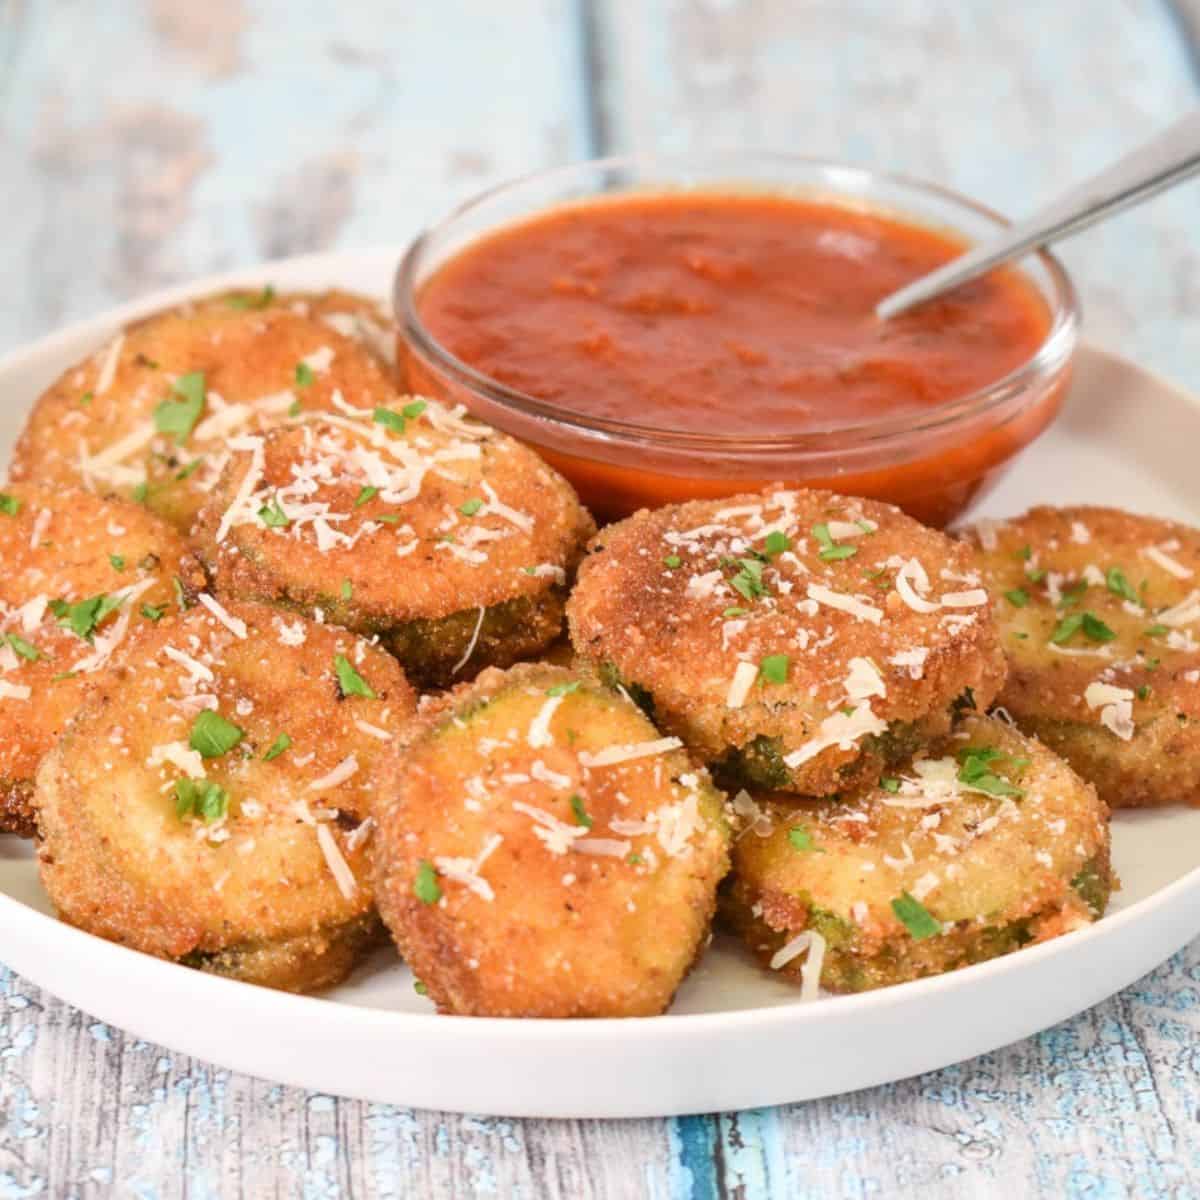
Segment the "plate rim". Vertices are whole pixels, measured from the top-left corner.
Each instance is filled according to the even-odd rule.
[[[1182,902],[1190,892],[1200,896],[1200,863],[1153,893],[1079,931],[996,959],[939,975],[862,993],[829,997],[816,1004],[793,999],[774,1004],[636,1018],[513,1018],[442,1015],[432,1011],[415,1012],[256,988],[251,998],[263,1016],[300,1022],[316,1021],[327,1029],[342,1023],[402,1038],[423,1036],[485,1044],[499,1037],[544,1047],[566,1036],[597,1043],[618,1035],[643,1047],[647,1039],[703,1038],[718,1033],[817,1031],[825,1024],[949,994],[964,988],[987,987],[988,979],[1027,970],[1072,948],[1119,937],[1122,931]],[[159,309],[222,289],[281,282],[278,276],[325,276],[331,281],[399,260],[401,249],[391,244],[362,249],[324,252],[267,260],[158,290],[72,323],[0,355],[0,378],[36,366],[39,358],[65,355],[79,342],[93,337],[99,346],[126,324]],[[162,975],[162,971],[187,972],[190,987],[220,1006],[226,998],[251,996],[244,984],[150,956],[74,927],[0,890],[0,962],[6,961],[4,932],[17,921],[51,956],[62,954],[77,960],[98,957],[120,973],[125,966],[149,980],[164,979],[173,992],[183,980],[182,974]],[[1078,354],[1135,374],[1199,411],[1200,397],[1161,373],[1083,339]],[[23,965],[14,969],[41,987],[40,973]],[[1191,935],[1200,934],[1200,911],[1198,907]]]

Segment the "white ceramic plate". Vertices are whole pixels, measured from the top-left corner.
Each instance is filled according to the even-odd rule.
[[[902,1078],[994,1049],[1067,1018],[1135,980],[1200,933],[1200,808],[1117,815],[1113,831],[1115,865],[1124,885],[1107,918],[1085,931],[956,973],[867,994],[800,1004],[794,989],[759,970],[735,942],[719,935],[665,1017],[619,1021],[527,1021],[441,1017],[412,988],[412,977],[391,952],[382,952],[350,981],[319,999],[290,996],[191,971],[105,942],[54,921],[38,883],[28,845],[0,837],[0,960],[48,991],[135,1035],[243,1072],[326,1092],[410,1106],[517,1116],[631,1117],[725,1110],[802,1100]],[[1193,461],[1200,435],[1200,402],[1120,359],[1086,348],[1065,414],[1024,458],[984,508],[994,516],[1017,512],[1034,502],[1093,501],[1194,520],[1200,512],[1200,478]],[[169,303],[227,286],[272,283],[278,288],[342,287],[386,295],[395,250],[293,259],[163,293],[66,330],[0,360],[0,458],[5,457],[32,399],[66,366],[99,346],[124,322]]]

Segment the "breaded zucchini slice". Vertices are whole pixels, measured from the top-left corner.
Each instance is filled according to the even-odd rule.
[[[177,613],[184,590],[203,583],[199,568],[175,529],[140,507],[77,490],[13,484],[0,490],[0,723],[0,831],[33,836],[36,828],[32,799],[34,773],[98,673],[119,655],[127,636],[140,626]]]
[[[724,799],[673,738],[664,739],[634,704],[588,675],[542,664],[525,664],[506,672],[492,669],[448,695],[412,726],[403,746],[392,749],[380,770],[373,855],[378,906],[402,953],[441,1011],[468,1015],[566,1017],[643,1016],[663,1012],[708,937],[718,884],[728,868]]]
[[[578,653],[644,703],[663,729],[678,736],[731,785],[823,795],[877,779],[886,766],[910,756],[928,739],[946,730],[959,710],[986,707],[1000,687],[1005,670],[986,595],[963,547],[885,504],[814,491],[780,490],[643,511],[601,531],[593,541],[568,606],[571,637]]]
[[[366,860],[374,762],[415,711],[414,695],[395,659],[353,635],[255,604],[220,604],[204,593],[183,617],[142,630],[117,667],[97,683],[38,773],[36,794],[42,838],[39,855],[41,879],[61,917],[73,925],[144,952],[266,986],[301,991],[336,983],[378,933]]]
[[[1113,885],[1107,809],[1094,790],[1053,753],[996,718],[974,716],[894,776],[885,776],[881,785],[822,800],[768,800],[758,806],[744,793],[734,803],[755,818],[735,841],[733,874],[722,901],[722,913],[767,967],[799,982],[813,995],[819,985],[833,992],[859,991],[936,974],[1001,955],[1086,925],[1103,915]]]
[[[371,297],[338,289],[318,292],[277,291],[272,285],[267,284],[260,288],[231,290],[193,302],[193,308],[221,307],[242,310],[284,309],[302,316],[318,319],[343,336],[358,341],[377,358],[390,374],[394,373],[396,357],[396,331],[390,314],[383,302]]]
[[[1009,667],[1008,680],[998,700],[1022,728],[1064,756],[1113,808],[1196,802],[1200,797],[1200,532],[1173,522],[1105,508],[1040,508],[1010,521],[984,523],[968,534],[991,592]]]
[[[334,623],[381,638],[415,680],[429,687],[472,676],[485,665],[506,665],[539,652],[560,634],[567,582],[594,527],[568,483],[521,443],[431,401],[409,398],[399,404],[306,419],[301,425],[242,441],[198,521],[193,538],[218,594],[249,598],[307,612],[317,610]]]
[[[115,493],[142,503],[186,532],[227,461],[229,440],[286,422],[302,411],[330,411],[335,402],[369,407],[395,399],[391,376],[361,342],[345,336],[317,316],[304,316],[285,307],[241,308],[217,300],[163,312],[130,326],[88,359],[66,371],[37,401],[16,447],[11,468],[12,479],[85,487],[102,494]]]

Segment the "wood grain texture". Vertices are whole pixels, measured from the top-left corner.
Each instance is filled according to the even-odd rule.
[[[1016,212],[1194,102],[1193,56],[1163,5],[1149,0],[1066,0],[1034,7],[940,0],[648,0],[479,2],[288,4],[281,0],[0,0],[0,271],[0,349],[163,283],[270,255],[401,240],[417,221],[496,177],[605,148],[684,150],[707,145],[779,145],[937,177]],[[1034,1039],[916,1080],[803,1106],[673,1121],[562,1123],[465,1118],[342,1101],[239,1076],[125,1037],[0,969],[0,1200],[46,1197],[592,1197],[929,1196],[1195,1196],[1200,1175],[1200,948],[1195,946],[1120,996]],[[1091,333],[1199,388],[1195,191],[1166,198],[1075,244],[1067,255],[1082,285]]]

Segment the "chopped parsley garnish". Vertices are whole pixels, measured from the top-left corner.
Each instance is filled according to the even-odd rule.
[[[1167,635],[1170,631],[1168,626],[1161,624],[1154,624],[1146,629],[1145,634],[1150,637],[1162,637]]]
[[[214,782],[206,780],[193,780],[189,778],[183,778],[176,781],[174,787],[176,799],[176,815],[181,819],[190,816],[197,816],[208,824],[227,816],[229,798],[224,789]]]
[[[735,606],[724,609],[722,616],[724,618],[731,618],[743,616],[750,612],[746,608]]]
[[[175,438],[177,444],[182,445],[192,433],[205,408],[206,396],[205,376],[203,372],[191,372],[176,379],[172,386],[173,393],[180,399],[168,399],[159,404],[152,415],[158,432]]]
[[[79,404],[83,407],[89,407],[94,399],[94,393],[91,391],[87,391],[80,397]]]
[[[109,560],[111,565],[116,572],[121,572],[125,570],[126,563],[124,557],[116,554],[109,554]]]
[[[681,564],[681,559],[679,555],[672,554],[665,557],[663,561],[665,566],[669,569],[677,569]]]
[[[405,417],[401,414],[384,407],[375,407],[373,414],[373,421],[398,434],[404,432],[406,423]]]
[[[370,686],[356,670],[344,655],[337,655],[334,659],[334,667],[342,697],[347,697],[356,695],[369,699],[377,699],[376,694]]]
[[[1029,602],[1029,596],[1028,592],[1020,588],[1016,588],[1008,591],[1004,593],[1005,597],[1014,607],[1021,608],[1025,607]]]
[[[175,599],[178,606],[181,611],[186,611],[190,606],[182,582],[178,576],[172,576],[172,583]]]
[[[1136,689],[1136,695],[1138,699],[1144,701],[1151,695],[1151,686],[1143,684]]]
[[[748,558],[743,558],[736,561],[740,568],[737,574],[730,579],[730,585],[748,601],[768,594],[768,589],[762,578],[763,565],[759,560]]]
[[[302,403],[299,399],[295,399],[289,406],[287,410],[287,416],[294,418],[300,415],[303,409]]]
[[[545,694],[550,697],[561,697],[572,693],[578,690],[580,686],[580,681],[576,680],[553,685],[547,689]]]
[[[627,864],[636,866],[642,864],[644,860],[641,855],[636,852],[632,852],[627,855],[626,860]]]
[[[375,497],[379,491],[379,487],[369,485],[363,487],[355,501],[354,505],[355,509],[361,507]]]
[[[6,642],[16,654],[30,662],[37,662],[41,657],[40,651],[32,644],[18,635],[11,633],[0,636],[0,642]]]
[[[1083,630],[1086,636],[1093,641],[1100,643],[1105,643],[1115,640],[1117,635],[1107,624],[1090,612],[1084,612],[1083,617]]]
[[[302,361],[296,364],[294,375],[295,382],[298,387],[306,387],[311,386],[315,379],[315,374],[311,366],[305,362]]]
[[[22,503],[18,498],[6,493],[0,493],[0,513],[9,516],[15,516],[19,513]]]
[[[420,902],[429,905],[436,904],[442,897],[442,890],[438,881],[436,869],[428,860],[420,860],[413,886],[414,894]]]
[[[178,471],[175,477],[176,481],[182,481],[188,478],[203,464],[204,456],[202,455],[193,460]]]
[[[292,738],[285,732],[280,733],[265,753],[263,757],[265,761],[271,761],[278,757],[292,746]]]
[[[905,927],[914,940],[921,940],[942,933],[942,926],[928,911],[923,905],[906,891],[890,902],[895,915]]]
[[[135,486],[132,493],[132,498],[135,503],[144,504],[148,496],[149,487],[147,483],[144,481]]]
[[[56,674],[51,678],[51,682],[57,682],[66,680],[76,678],[79,673],[75,671],[69,671]]]
[[[586,810],[583,799],[578,793],[573,793],[568,799],[575,824],[589,830],[593,827],[593,820]]]
[[[352,598],[353,590],[351,582],[348,578],[342,580],[340,592],[342,599],[348,601]]]
[[[398,524],[400,520],[399,514],[389,513],[377,515],[374,520],[387,524]]]
[[[146,368],[157,370],[160,365],[157,361],[151,359],[143,353],[139,352],[135,357],[135,365]]]
[[[760,663],[759,676],[765,683],[781,684],[786,682],[788,674],[790,660],[787,654],[776,654],[764,657]]]
[[[834,541],[826,523],[820,523],[813,526],[811,531],[821,548],[817,556],[823,561],[837,561],[852,558],[857,552],[857,547],[851,545],[841,544]]]
[[[1032,549],[1030,545],[1026,544],[1015,553],[1015,557],[1022,560],[1027,561],[1031,560],[1032,556]]]
[[[763,552],[769,557],[774,557],[788,550],[791,546],[790,539],[780,531],[776,530],[769,533],[764,541]]]
[[[239,293],[226,297],[227,306],[236,310],[263,310],[271,304],[275,296],[274,288],[269,283],[258,293]]]
[[[414,979],[413,986],[414,992],[419,995],[426,996],[428,992],[427,986],[420,980]]]
[[[145,618],[153,622],[159,621],[165,614],[166,610],[166,606],[154,606],[147,603],[142,603],[140,610],[140,614]]]
[[[272,497],[270,501],[258,510],[257,516],[268,528],[286,528],[292,523],[282,508],[277,497]]]
[[[1003,762],[1009,763],[1010,769],[1020,769],[1026,764],[1023,760],[1013,759],[993,747],[961,749],[957,755],[960,766],[957,780],[977,790],[995,796],[1022,797],[1025,791],[995,773],[992,766],[998,766]]]
[[[1037,583],[1042,581],[1047,575],[1047,568],[1028,569],[1026,573],[1028,579],[1032,582]]]
[[[810,831],[803,825],[794,825],[788,831],[788,841],[793,849],[803,852],[818,852],[818,848],[812,838]]]
[[[880,781],[880,785],[882,789],[890,793],[898,793],[901,786],[901,779],[894,777],[883,777]]]
[[[124,602],[122,597],[100,594],[71,605],[60,600],[51,603],[51,610],[58,619],[60,626],[68,628],[80,638],[91,641],[95,631],[109,615],[116,611]]]
[[[189,740],[189,746],[200,753],[204,758],[218,758],[231,750],[244,738],[244,731],[224,718],[214,710],[205,709],[195,719]]]
[[[1115,595],[1135,604],[1139,603],[1138,595],[1121,569],[1116,567],[1110,567],[1106,574],[1106,584],[1109,591]]]
[[[1105,643],[1114,640],[1117,635],[1111,628],[1091,612],[1072,613],[1060,621],[1053,632],[1050,639],[1053,644],[1063,644],[1081,630],[1091,640],[1098,643]]]
[[[472,517],[478,513],[483,506],[483,501],[478,498],[470,498],[459,506],[458,510],[463,516]]]
[[[403,406],[402,413],[405,418],[414,419],[424,413],[428,406],[426,400],[415,400]]]

